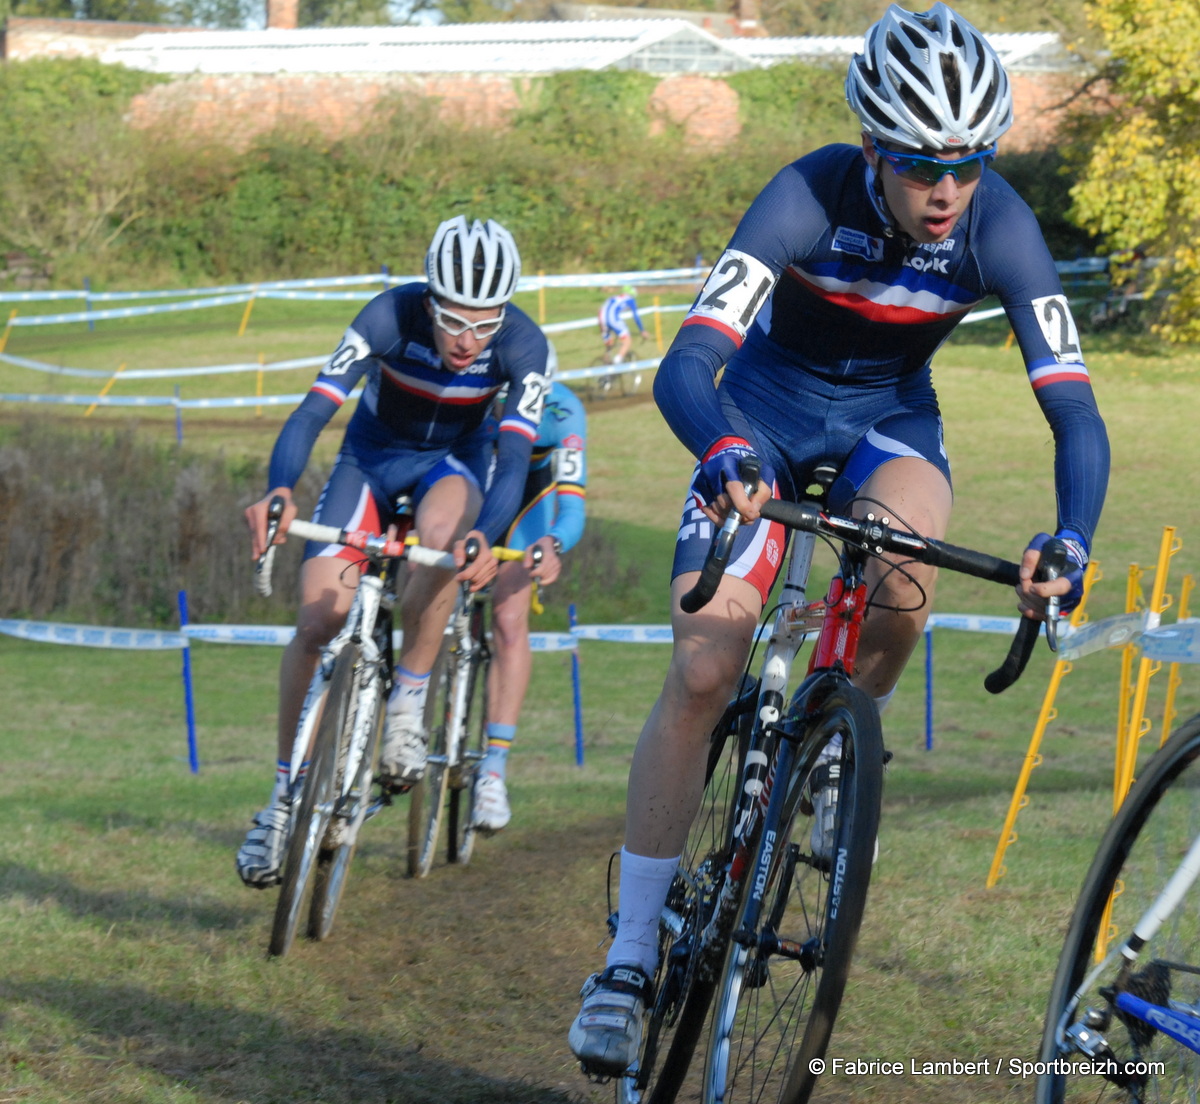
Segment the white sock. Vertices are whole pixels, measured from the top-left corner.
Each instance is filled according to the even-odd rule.
[[[882,717],[889,705],[895,693],[895,687],[885,694],[874,698],[878,713]]]
[[[658,924],[680,857],[661,859],[633,854],[623,847],[621,853],[618,907],[619,917],[618,930],[607,956],[607,965],[636,965],[652,977],[657,964],[658,950]]]
[[[392,692],[387,703],[386,711],[389,715],[403,713],[412,716],[422,716],[429,686],[431,673],[417,674],[397,665]]]

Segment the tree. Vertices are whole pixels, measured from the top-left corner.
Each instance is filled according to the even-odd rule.
[[[1200,21],[1195,0],[1091,0],[1091,15],[1112,57],[1104,75],[1111,91],[1111,112],[1100,121],[1099,132],[1089,149],[1081,179],[1072,190],[1074,221],[1101,237],[1112,251],[1137,251],[1163,260],[1150,270],[1147,292],[1166,288],[1169,292],[1159,331],[1171,341],[1200,342],[1200,68]]]

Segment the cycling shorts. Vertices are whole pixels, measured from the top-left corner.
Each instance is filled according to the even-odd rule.
[[[381,533],[391,520],[394,504],[400,495],[411,495],[415,509],[432,485],[446,476],[461,476],[480,489],[485,485],[493,448],[493,436],[484,427],[450,450],[399,447],[376,451],[368,468],[353,450],[345,447],[339,455],[314,511],[314,521],[348,530],[360,529]],[[337,557],[353,561],[361,560],[361,553],[344,545],[306,542],[305,560],[316,556]]]
[[[951,482],[950,464],[943,445],[941,416],[927,375],[901,385],[876,388],[830,386],[818,380],[807,394],[789,396],[786,419],[768,411],[758,418],[735,406],[733,398],[723,386],[720,390],[723,407],[732,425],[776,473],[774,497],[798,502],[818,463],[833,463],[840,472],[829,493],[829,509],[844,513],[867,480],[885,461],[904,456],[919,457],[934,465]],[[788,531],[778,523],[764,519],[739,529],[726,573],[753,583],[765,605],[783,561]],[[704,499],[695,488],[697,466],[678,532],[672,577],[702,569],[715,529],[696,504]]]

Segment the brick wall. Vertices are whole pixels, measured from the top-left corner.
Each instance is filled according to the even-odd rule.
[[[517,91],[509,78],[416,77],[401,75],[374,76],[280,75],[195,75],[159,85],[133,98],[129,115],[132,125],[143,128],[164,125],[180,130],[190,130],[205,139],[222,141],[242,149],[257,135],[278,127],[298,124],[312,126],[330,140],[361,128],[384,97],[406,94],[437,98],[439,117],[447,121],[472,121],[480,125],[503,126],[517,106]]]
[[[260,132],[295,123],[313,125],[329,139],[354,130],[367,120],[382,97],[402,92],[437,99],[440,119],[502,128],[518,106],[517,86],[507,77],[456,75],[423,76],[281,75],[194,75],[160,85],[134,98],[129,116],[134,126],[147,127],[163,124],[242,147]],[[682,128],[686,142],[698,148],[719,148],[735,139],[740,131],[737,92],[719,78],[685,74],[662,79],[650,97],[651,133],[662,132],[666,119]],[[1072,79],[1062,74],[1014,74],[1012,78],[1016,123],[1004,140],[1005,150],[1039,149],[1052,142]],[[854,140],[852,119],[847,111],[847,140]]]

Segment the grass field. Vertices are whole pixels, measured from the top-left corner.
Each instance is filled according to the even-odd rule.
[[[276,651],[198,645],[193,654],[202,771],[188,773],[178,655],[60,648],[0,638],[6,719],[0,780],[0,925],[8,953],[0,983],[0,1102],[162,1104],[595,1103],[612,1095],[582,1080],[564,1044],[580,981],[601,962],[607,857],[620,843],[625,773],[638,728],[660,685],[666,648],[592,644],[581,651],[586,765],[574,766],[569,665],[564,655],[539,656],[511,770],[515,821],[464,869],[439,868],[423,883],[403,878],[404,803],[367,825],[334,937],[273,962],[263,958],[275,895],[242,888],[231,857],[269,785]],[[829,1056],[907,1062],[1034,1058],[1050,976],[1070,905],[1109,810],[1119,670],[1117,654],[1089,656],[1067,677],[1000,886],[987,891],[984,879],[1052,665],[1040,651],[1022,684],[994,699],[980,685],[1005,648],[1001,637],[939,631],[935,636],[934,750],[924,750],[924,679],[917,653],[885,724],[892,751],[879,852],[858,959]],[[1114,445],[1113,481],[1096,552],[1105,572],[1091,604],[1095,618],[1122,610],[1129,563],[1153,566],[1164,524],[1176,525],[1183,545],[1171,564],[1171,591],[1200,564],[1200,523],[1190,492],[1200,456],[1192,427],[1198,358],[1148,348],[1100,350],[1088,360]],[[952,540],[1015,558],[1031,533],[1053,524],[1052,445],[1014,351],[983,330],[974,341],[946,346],[935,367],[957,487]],[[590,406],[590,514],[610,521],[642,563],[634,593],[622,597],[628,620],[662,622],[670,547],[689,462],[648,403]],[[14,336],[9,352],[81,366],[199,364],[241,359],[206,321],[204,329],[133,326],[103,351],[89,343],[109,335]],[[1007,1073],[989,1078],[905,1075],[825,1078],[818,1100],[952,1103],[1031,1100],[1032,1084]],[[184,443],[237,455],[268,450],[285,411],[189,420]],[[251,324],[275,335],[267,359],[332,349],[349,311],[273,317],[260,303]],[[1012,602],[999,588],[946,578],[935,603],[939,611],[1009,614]],[[1178,699],[1182,715],[1200,709],[1200,677],[1184,668]],[[0,366],[0,390],[31,390],[28,373]],[[1167,677],[1162,671],[1150,686],[1155,741]],[[174,432],[171,420],[138,416],[145,432]],[[566,303],[561,317],[581,317],[583,303]],[[81,412],[43,415],[82,424]]]

